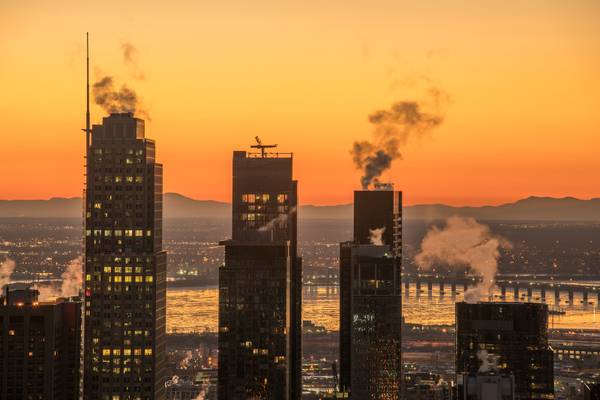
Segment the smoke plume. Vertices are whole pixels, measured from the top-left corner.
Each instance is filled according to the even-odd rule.
[[[135,90],[124,83],[118,88],[112,76],[101,73],[98,73],[99,77],[92,86],[92,93],[95,104],[99,106],[107,113],[120,113],[129,112],[140,115],[149,120],[151,119],[148,113],[142,106],[140,99]],[[132,75],[134,79],[140,80],[144,80],[144,75],[137,62],[137,48],[130,43],[124,42],[122,45],[122,55],[124,64],[132,69]]]
[[[63,280],[60,291],[62,297],[69,297],[78,295],[82,287],[83,280],[83,276],[82,257],[79,257],[70,261],[67,267],[61,276]]]
[[[266,232],[271,230],[275,227],[283,227],[290,217],[290,216],[296,212],[296,207],[292,207],[288,213],[286,214],[281,214],[267,222],[266,224],[258,228],[259,233],[260,232]]]
[[[400,149],[414,136],[419,137],[443,123],[443,117],[439,111],[441,100],[446,97],[437,89],[430,89],[429,94],[432,102],[402,101],[393,104],[389,110],[379,110],[369,115],[369,121],[373,126],[373,139],[369,141],[358,141],[354,142],[351,152],[356,168],[362,170],[361,184],[363,189],[368,189],[370,185],[379,183],[380,177],[384,171],[390,168],[393,160],[403,158]],[[431,111],[426,110],[431,107]]]
[[[59,297],[65,297],[78,296],[82,287],[83,281],[83,272],[82,257],[80,256],[70,261],[69,263],[61,275],[62,280],[60,288],[54,285],[44,285],[36,284],[34,288],[40,292],[39,297],[41,301],[52,301]]]
[[[131,43],[127,42],[123,42],[121,45],[123,59],[123,63],[131,68],[131,73],[134,79],[141,80],[145,80],[145,75],[139,66],[137,59],[138,51],[136,47]]]
[[[510,244],[504,239],[491,233],[488,227],[479,223],[474,218],[463,218],[454,216],[447,219],[445,227],[441,228],[434,226],[428,231],[421,244],[421,251],[415,258],[416,263],[422,268],[429,269],[437,262],[446,264],[453,268],[457,268],[467,266],[477,273],[481,275],[481,281],[475,287],[471,288],[464,293],[465,302],[473,303],[489,297],[493,288],[497,269],[497,261],[500,255],[499,248],[509,248]]]
[[[499,357],[497,355],[489,353],[485,350],[480,350],[477,352],[477,356],[481,363],[480,367],[478,371],[479,373],[498,372],[498,361]]]
[[[16,267],[16,263],[11,259],[7,258],[0,263],[0,290],[7,284],[11,283],[11,277]]]
[[[369,229],[370,241],[371,245],[382,246],[384,245],[383,239],[383,235],[385,231],[386,227],[385,226],[381,228],[371,229]]]

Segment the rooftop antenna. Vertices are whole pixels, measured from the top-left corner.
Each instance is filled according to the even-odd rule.
[[[260,149],[261,153],[261,157],[264,158],[266,155],[265,149],[278,147],[277,146],[277,144],[269,145],[263,145],[261,139],[257,136],[255,136],[255,139],[257,144],[253,145],[251,145],[251,149],[252,148]]]
[[[90,129],[90,100],[89,77],[89,32],[86,32],[86,126],[85,130],[86,136],[86,151],[90,145],[90,138],[91,134]]]

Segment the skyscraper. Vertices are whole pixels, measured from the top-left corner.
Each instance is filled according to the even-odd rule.
[[[232,240],[222,242],[225,246],[225,262],[219,271],[219,389],[218,393],[221,400],[251,397],[270,399],[301,399],[301,260],[297,251],[297,181],[293,180],[293,157],[291,153],[270,153],[259,143],[260,153],[248,153],[244,151],[234,151],[233,158]]]
[[[8,400],[27,399],[69,400],[79,398],[80,382],[81,320],[81,301],[77,300],[59,299],[52,302],[38,302],[39,292],[22,284],[5,285],[0,302],[0,398]]]
[[[401,192],[385,188],[384,190],[356,191],[354,195],[354,240],[340,244],[340,390],[349,391],[353,399],[399,399],[402,385],[401,334]]]
[[[493,368],[498,374],[513,375],[515,384],[514,392],[516,399],[554,399],[553,364],[553,352],[548,343],[548,308],[546,304],[534,303],[481,302],[473,304],[461,302],[456,304],[456,374],[472,375],[482,372],[482,351],[494,356],[496,361]],[[484,369],[490,368],[487,364]]]
[[[87,173],[85,214],[85,267],[84,368],[84,399],[139,400],[164,398],[165,327],[166,254],[162,249],[162,165],[155,162],[155,142],[145,137],[144,120],[134,117],[132,113],[114,113],[103,119],[102,124],[92,126],[87,153]]]

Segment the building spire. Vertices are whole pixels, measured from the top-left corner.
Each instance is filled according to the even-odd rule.
[[[90,145],[90,99],[89,76],[89,32],[86,32],[86,126],[85,130],[86,134],[86,149],[88,149]]]

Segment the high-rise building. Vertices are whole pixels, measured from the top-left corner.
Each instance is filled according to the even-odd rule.
[[[515,381],[513,375],[501,375],[493,373],[479,373],[475,374],[457,374],[457,391],[459,394],[457,400],[512,400],[517,399],[515,396]]]
[[[293,180],[293,157],[291,153],[269,153],[259,142],[260,153],[248,153],[244,151],[234,151],[233,159],[232,239],[221,243],[225,246],[225,262],[219,271],[219,386],[218,395],[220,400],[245,398],[280,399],[299,400],[301,395],[301,291],[302,278],[301,261],[297,251],[297,181]]]
[[[513,375],[515,384],[515,399],[554,399],[553,364],[553,352],[548,343],[548,308],[546,304],[532,303],[480,302],[473,304],[462,302],[456,304],[456,374],[476,375],[483,366],[482,353],[493,356],[495,361],[493,368],[486,365],[483,369],[493,369],[502,375]]]
[[[600,383],[587,383],[587,382],[583,384],[583,396],[584,400],[600,400]]]
[[[102,124],[92,126],[87,153],[87,174],[85,216],[85,265],[84,368],[84,399],[135,400],[164,399],[166,277],[166,254],[162,249],[162,165],[155,162],[155,142],[145,137],[144,120],[134,117],[132,113],[114,113],[103,119]]]
[[[69,400],[79,398],[80,382],[81,332],[81,302],[77,299],[58,299],[52,302],[38,302],[39,292],[22,284],[5,285],[0,302],[0,324],[1,328],[0,355],[0,398],[8,400],[27,399],[38,400]]]
[[[354,197],[354,240],[340,244],[340,390],[350,392],[350,397],[356,399],[399,399],[402,385],[401,340],[401,231],[402,227],[401,212],[401,191],[386,190],[356,191]]]

